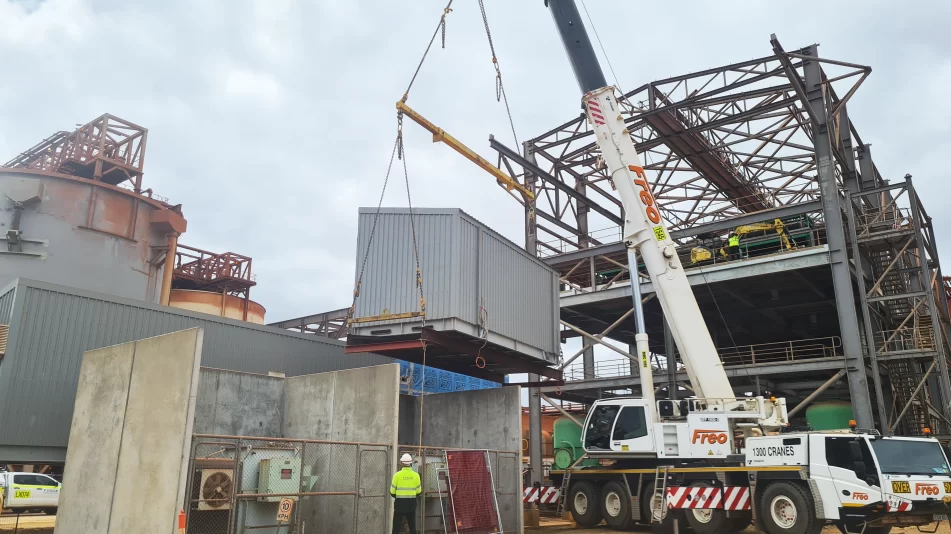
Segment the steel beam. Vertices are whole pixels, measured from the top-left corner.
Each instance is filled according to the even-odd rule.
[[[951,379],[944,348],[941,324],[941,316],[935,308],[936,299],[933,293],[934,289],[933,276],[923,246],[925,242],[922,227],[921,215],[925,212],[920,207],[919,200],[912,183],[911,175],[906,175],[905,179],[907,184],[910,210],[919,248],[921,284],[926,286],[926,296],[930,313],[932,317],[933,330],[935,338],[935,343],[938,353],[937,357],[939,376],[940,391],[943,415],[947,418],[951,418]]]
[[[854,415],[858,426],[862,428],[874,428],[871,401],[865,370],[864,354],[861,343],[850,268],[845,239],[840,195],[835,173],[836,163],[831,142],[832,119],[829,115],[827,103],[828,94],[824,86],[824,77],[818,57],[818,45],[811,45],[804,54],[816,60],[804,60],[803,67],[805,80],[804,88],[813,120],[813,138],[818,169],[818,179],[823,208],[837,310],[843,349],[847,362],[848,375]],[[789,61],[778,42],[773,40],[774,49],[779,58]],[[796,84],[800,82],[797,72],[787,68],[787,73]]]
[[[542,422],[540,391],[537,387],[528,387],[529,417],[529,481],[532,486],[541,485],[543,481],[542,446]],[[525,249],[533,256],[537,256],[537,235],[535,202],[538,196],[533,196],[531,202],[525,202]],[[535,180],[532,174],[526,169],[523,184],[535,194]],[[523,142],[523,148],[526,158],[534,159],[534,147],[532,141]],[[541,377],[537,374],[528,374],[528,382],[539,382]]]
[[[846,374],[846,370],[841,370],[810,394],[787,413],[788,418],[792,418],[796,414],[805,408],[819,396],[842,378]]]
[[[871,320],[871,311],[869,307],[864,273],[859,269],[862,265],[856,227],[857,223],[852,202],[846,204],[849,229],[854,261],[858,272],[856,278],[862,311],[866,348],[869,356],[872,373],[873,385],[876,397],[876,406],[880,428],[883,433],[887,433],[888,423],[880,370],[879,365],[879,357],[874,340],[875,332]]]

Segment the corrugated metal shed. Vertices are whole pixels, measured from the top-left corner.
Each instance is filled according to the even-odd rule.
[[[486,327],[488,342],[551,364],[556,362],[560,350],[558,284],[557,272],[459,209],[414,209],[419,256],[427,308],[426,324],[438,330],[455,330],[471,336],[480,336],[480,326]],[[355,317],[377,316],[385,309],[394,314],[418,311],[419,293],[415,283],[416,265],[413,249],[410,211],[404,208],[384,208],[380,212],[355,308]],[[351,334],[358,336],[393,336],[411,334],[421,326],[421,321],[415,318],[395,321],[380,321],[351,327]],[[366,253],[376,214],[376,208],[361,208],[359,213],[357,259],[359,267]],[[480,319],[480,305],[485,311]]]
[[[21,278],[15,283],[17,294],[13,305],[7,354],[0,363],[0,448],[12,446],[63,447],[67,444],[82,354],[89,350],[168,333],[198,326],[204,329],[202,366],[262,374],[277,370],[290,376],[393,363],[391,359],[374,354],[344,355],[342,342],[238,321],[99,294]],[[0,299],[0,314],[4,308],[5,293]]]
[[[0,324],[9,324],[12,312],[13,303],[15,294],[15,286],[12,285],[6,288],[0,289]]]

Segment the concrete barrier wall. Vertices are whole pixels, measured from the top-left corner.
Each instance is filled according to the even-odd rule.
[[[282,437],[283,425],[283,404],[284,378],[222,370],[202,368],[200,374],[194,428],[194,433],[258,437]]]
[[[391,501],[388,492],[395,460],[398,427],[400,373],[398,363],[378,366],[295,377],[285,379],[283,433],[284,438],[382,444],[390,446],[389,451],[367,450],[360,446],[313,444],[305,448],[305,468],[317,475],[317,486],[308,491],[360,491],[357,498],[346,496],[301,500],[298,513],[308,526],[307,531],[316,534],[332,534],[351,531],[354,516],[358,522],[358,532],[373,532],[389,522],[392,512]],[[360,474],[358,488],[352,487],[354,470]]]
[[[184,501],[187,466],[196,401],[203,330],[192,329],[88,352],[83,356],[56,530],[57,534],[83,534],[91,532],[111,534],[139,532],[174,533],[177,526],[177,513]]]
[[[519,387],[504,387],[495,389],[427,395],[423,403],[422,428],[423,445],[428,447],[466,449],[484,449],[501,452],[489,454],[502,523],[505,532],[521,532],[522,526],[521,453],[521,396]],[[419,397],[405,397],[401,398],[401,416],[413,417],[413,426],[400,419],[400,445],[414,445],[418,442]],[[439,517],[439,499],[429,499],[426,504],[428,516]],[[412,404],[412,416],[408,413]]]

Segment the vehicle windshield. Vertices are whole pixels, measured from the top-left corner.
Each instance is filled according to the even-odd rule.
[[[951,472],[948,462],[938,442],[934,441],[921,441],[886,439],[873,439],[871,444],[879,463],[883,474],[938,475],[947,475]]]

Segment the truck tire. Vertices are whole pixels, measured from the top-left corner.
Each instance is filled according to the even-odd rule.
[[[579,481],[571,485],[568,499],[569,509],[575,522],[584,527],[593,527],[599,525],[602,521],[600,502],[600,494],[599,489],[595,484],[585,481]]]
[[[615,481],[611,481],[604,485],[601,491],[601,514],[609,527],[619,530],[627,530],[632,528],[634,524],[633,516],[631,508],[631,498],[626,486],[619,482]]]
[[[696,534],[717,534],[727,532],[733,532],[733,521],[727,518],[725,510],[707,509],[688,509],[683,512],[689,526],[693,529]],[[697,482],[690,485],[693,487],[702,487],[709,488],[713,486],[705,482]]]
[[[760,516],[762,524],[769,534],[820,534],[824,522],[819,520],[815,516],[815,508],[812,497],[798,485],[788,482],[776,482],[769,485],[760,495]]]
[[[649,526],[654,534],[674,534],[674,519],[680,511],[674,510],[669,510],[666,516],[661,522],[653,522],[653,509],[652,504],[656,497],[652,495],[653,485],[653,481],[649,480],[645,484],[642,490],[642,498],[640,498],[642,523]],[[681,515],[679,523],[679,526],[683,526],[684,521]]]

